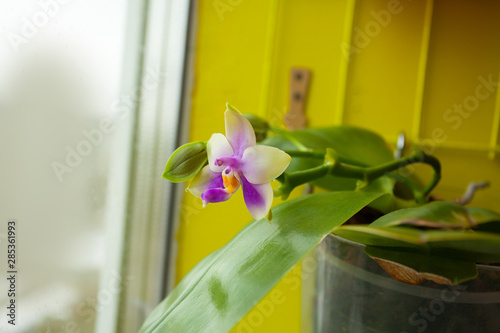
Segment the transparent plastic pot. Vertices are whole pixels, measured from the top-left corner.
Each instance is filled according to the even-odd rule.
[[[303,262],[303,320],[302,332],[381,333],[462,333],[500,333],[500,267],[482,265],[478,265],[479,274],[478,278],[456,286],[441,285],[428,281],[416,286],[403,283],[395,280],[384,271],[376,262],[365,254],[362,245],[330,234],[322,242]],[[304,268],[306,262],[309,269]]]

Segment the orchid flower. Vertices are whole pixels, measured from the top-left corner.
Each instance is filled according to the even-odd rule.
[[[273,199],[273,191],[270,182],[283,173],[291,161],[291,157],[280,149],[262,145],[257,145],[254,131],[249,121],[237,111],[229,107],[225,112],[225,126],[226,136],[220,133],[213,134],[207,144],[208,165],[204,167],[192,181],[188,189],[193,195],[202,199],[204,208],[208,203],[227,201],[241,184],[246,206],[254,219],[260,219],[266,217],[270,209]]]

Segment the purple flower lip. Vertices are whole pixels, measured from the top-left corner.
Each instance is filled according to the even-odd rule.
[[[214,189],[209,189],[202,194],[201,197],[203,201],[203,205],[205,206],[209,203],[213,203],[222,202],[228,200],[231,196],[231,194],[226,192],[223,188],[212,188]]]

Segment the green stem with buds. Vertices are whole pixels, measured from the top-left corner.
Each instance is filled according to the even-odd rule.
[[[325,162],[320,166],[306,170],[282,174],[278,179],[281,183],[280,187],[275,191],[275,196],[283,196],[285,199],[295,187],[310,182],[328,175],[357,179],[362,181],[367,184],[382,176],[387,175],[394,171],[415,163],[423,163],[432,167],[434,171],[432,178],[428,185],[421,191],[414,186],[411,187],[415,197],[415,201],[420,204],[425,203],[426,198],[439,181],[441,176],[441,167],[439,161],[435,158],[419,150],[414,150],[412,154],[406,157],[377,166],[369,167],[364,167],[348,164],[340,160],[333,150],[327,149],[326,153],[308,150],[304,151],[287,151],[287,153],[293,157],[324,158]]]
[[[309,150],[303,150],[295,151],[285,150],[283,151],[292,157],[302,157],[306,158],[319,159],[323,160],[325,157],[325,153],[321,151]]]
[[[305,150],[285,150],[283,151],[292,157],[306,158],[311,159],[324,160],[325,156],[325,152],[324,151],[314,150],[306,148]],[[359,165],[359,162],[343,157],[339,157],[339,161],[342,163],[355,165],[355,164]]]

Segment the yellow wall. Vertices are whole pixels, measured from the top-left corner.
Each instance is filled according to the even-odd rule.
[[[357,0],[199,0],[194,89],[192,96],[191,140],[208,140],[213,132],[224,132],[223,112],[228,101],[244,112],[260,114],[279,126],[288,104],[288,72],[293,65],[311,68],[312,77],[307,104],[307,115],[311,126],[323,126],[343,123],[359,125],[379,132],[393,145],[399,132],[404,132],[411,143],[423,143],[442,160],[444,177],[436,193],[447,199],[458,198],[470,181],[491,180],[492,186],[478,194],[474,204],[488,208],[498,208],[500,183],[498,156],[498,133],[500,106],[497,88],[476,87],[482,83],[480,77],[497,81],[500,68],[500,1],[433,1]],[[201,259],[227,242],[251,219],[239,192],[231,201],[202,208],[199,200],[186,193],[182,208],[181,225],[178,232],[179,250],[177,273],[178,281]],[[296,267],[273,291],[282,297],[274,309],[264,311],[257,308],[235,328],[234,332],[300,332],[300,267]],[[462,103],[472,103],[460,113],[448,110]],[[478,91],[480,99],[474,97]]]

